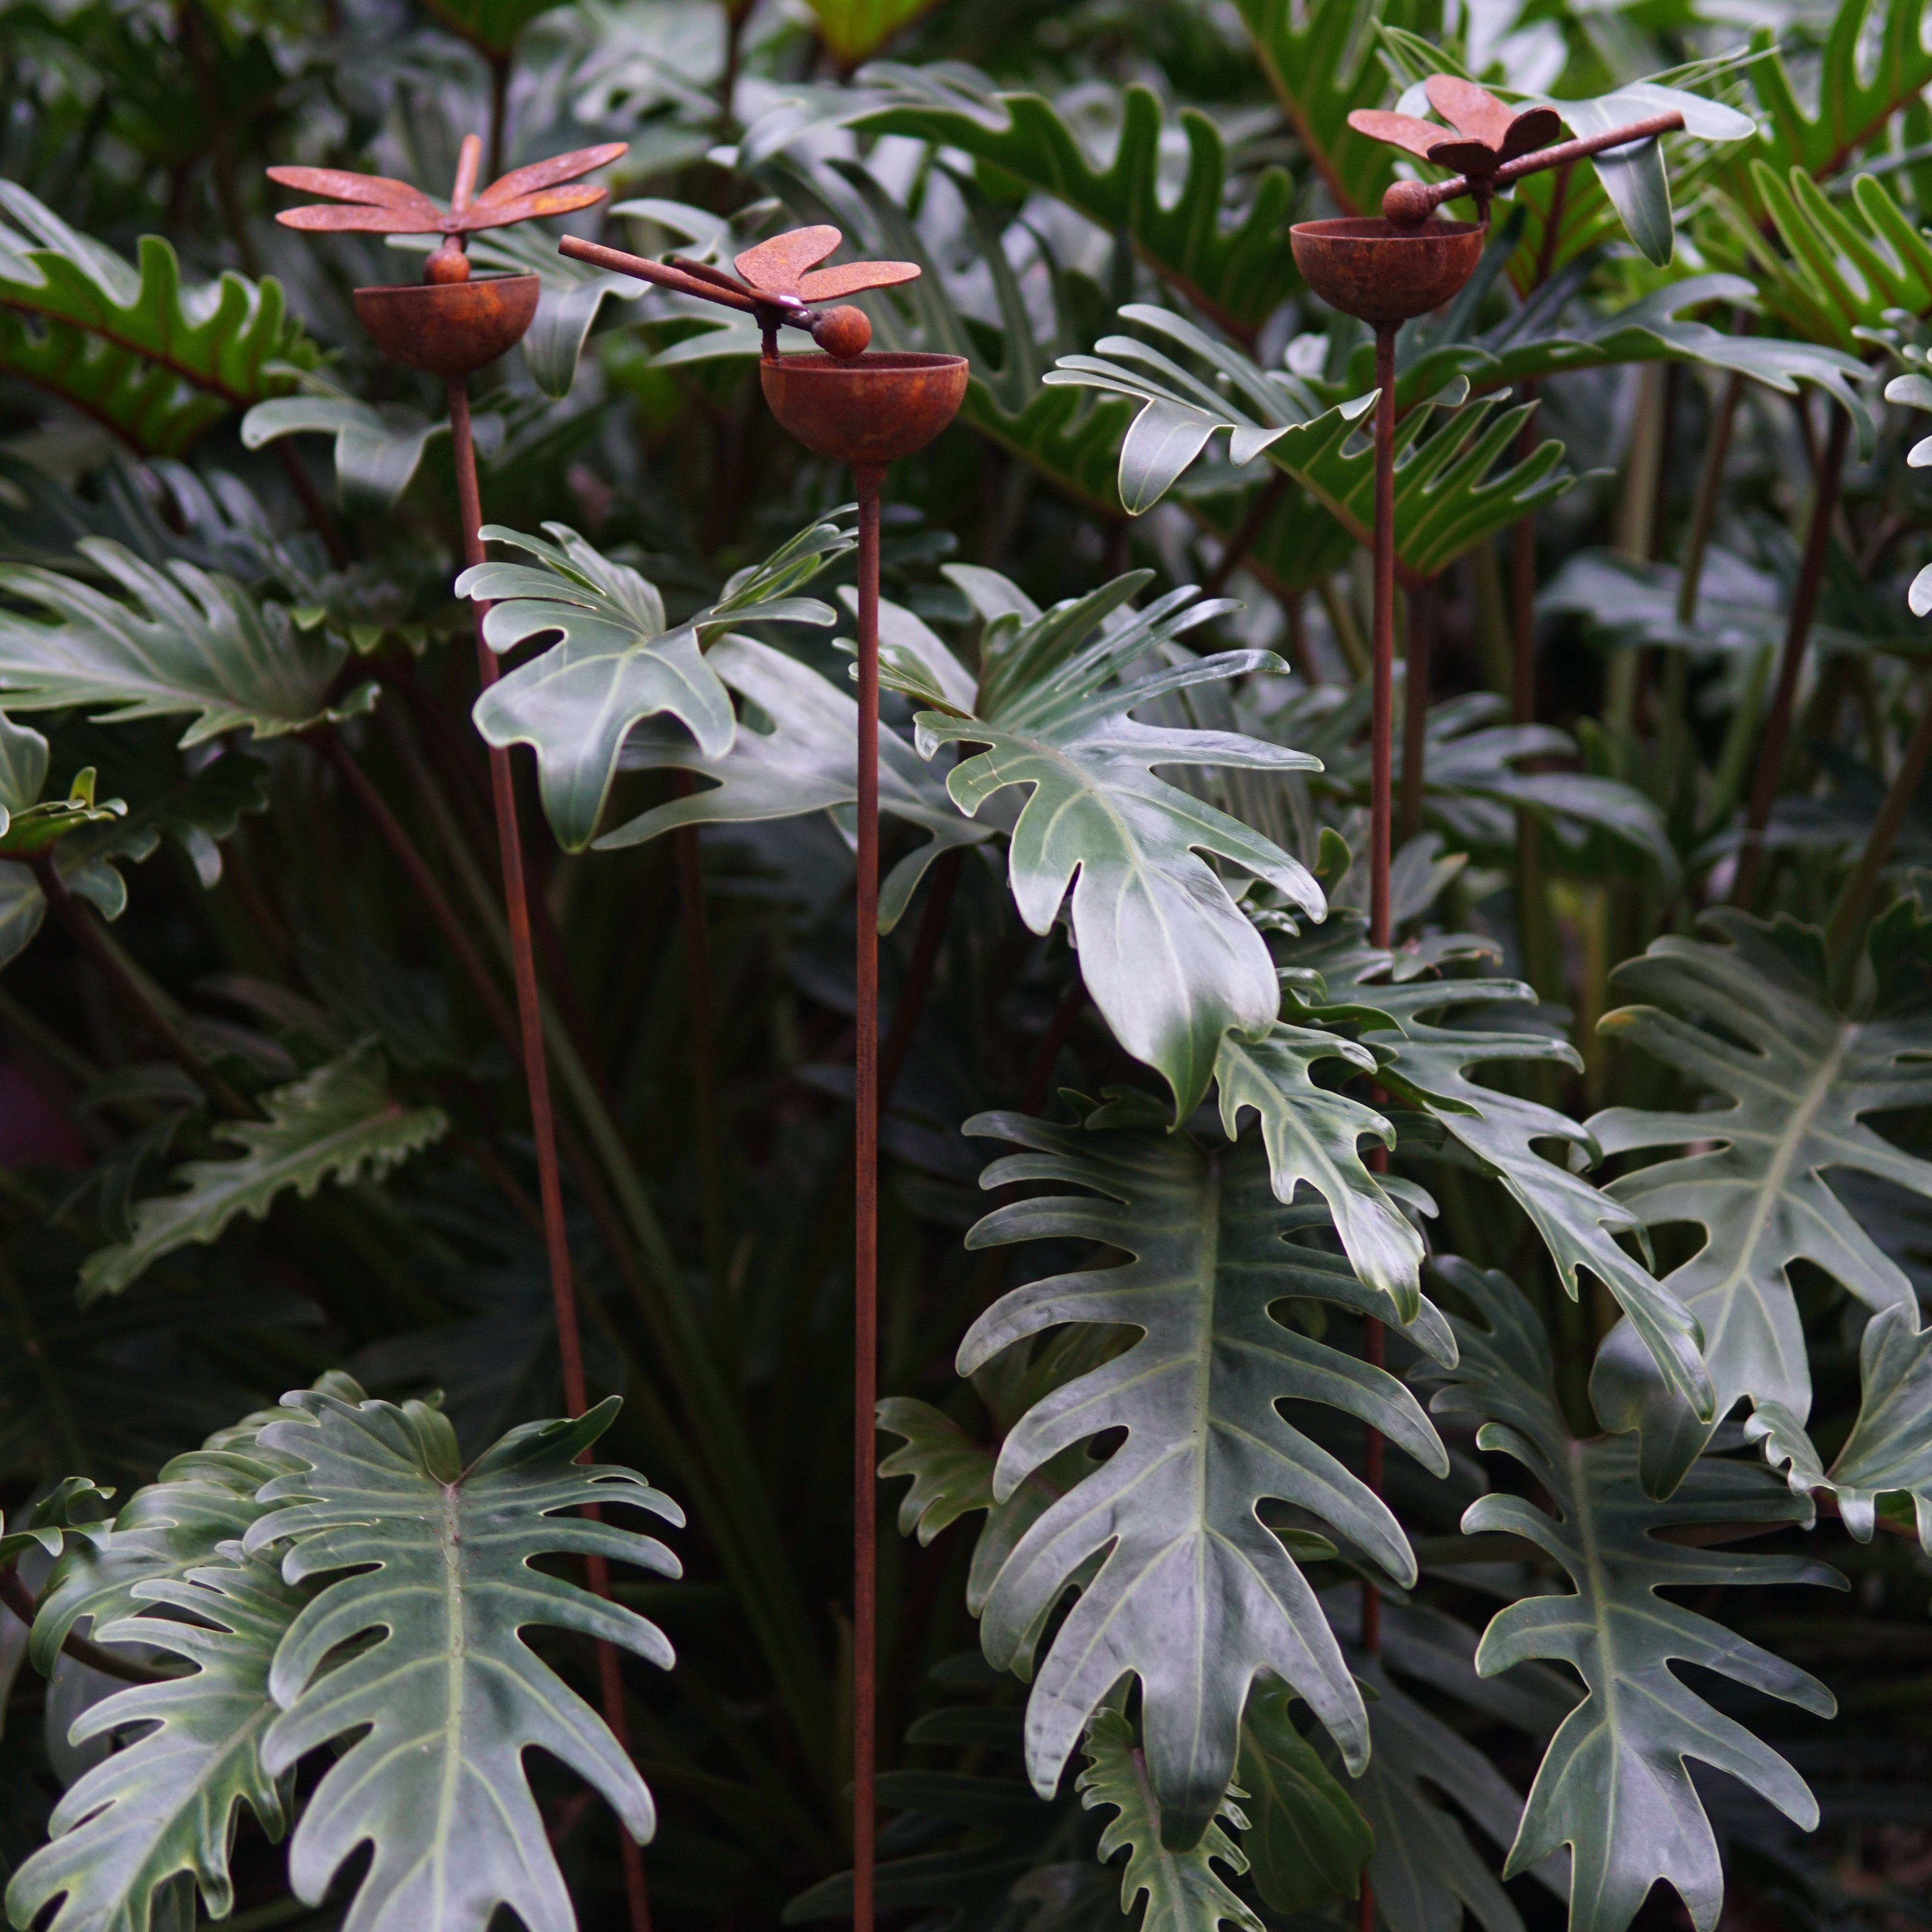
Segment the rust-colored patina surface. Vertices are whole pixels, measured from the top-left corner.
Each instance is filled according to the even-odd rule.
[[[353,291],[357,315],[370,339],[383,354],[401,363],[446,378],[467,376],[506,353],[523,338],[535,315],[540,290],[539,277],[532,274],[460,281],[363,287]]]
[[[760,362],[760,386],[776,419],[797,440],[815,453],[855,466],[883,466],[916,452],[934,440],[951,422],[964,396],[969,369],[966,358],[944,355],[882,352],[847,361],[824,355],[766,358]]]
[[[760,325],[766,356],[777,356],[777,328],[788,325],[807,332],[820,350],[840,361],[851,361],[865,352],[871,338],[871,322],[862,310],[847,304],[821,308],[827,300],[914,280],[921,274],[918,265],[902,262],[860,262],[824,268],[815,267],[836,250],[844,237],[836,226],[820,225],[780,233],[742,252],[734,259],[735,274],[678,255],[663,262],[567,236],[560,244],[562,252],[576,259],[753,315]]]
[[[1474,224],[1432,221],[1412,231],[1402,230],[1382,218],[1348,218],[1298,224],[1290,232],[1295,265],[1314,292],[1334,308],[1374,325],[1395,324],[1438,308],[1461,290],[1479,261],[1487,231]]]
[[[1487,222],[1490,200],[1496,192],[1532,172],[1568,165],[1580,159],[1683,128],[1682,113],[1668,111],[1602,132],[1551,146],[1562,124],[1556,109],[1540,106],[1516,112],[1478,86],[1456,76],[1436,74],[1424,82],[1430,105],[1450,125],[1442,126],[1403,113],[1379,110],[1355,110],[1348,118],[1355,131],[1460,172],[1443,183],[1397,181],[1384,194],[1383,218],[1405,231],[1419,228],[1444,202],[1466,195],[1476,201],[1479,225]]]
[[[428,256],[422,283],[356,289],[354,296],[358,319],[378,350],[392,359],[449,380],[466,376],[503,354],[522,338],[535,315],[541,285],[536,274],[473,278],[462,239],[468,233],[590,207],[605,197],[608,190],[575,178],[625,154],[628,144],[616,142],[580,149],[511,171],[478,193],[474,188],[482,154],[481,138],[472,134],[463,140],[448,207],[442,208],[416,187],[389,178],[301,166],[268,169],[269,177],[285,187],[332,197],[334,205],[314,203],[284,211],[276,218],[285,226],[313,232],[442,234],[445,240]]]

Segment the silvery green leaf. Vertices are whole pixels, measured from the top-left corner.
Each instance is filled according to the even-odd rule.
[[[247,1552],[279,1550],[283,1578],[309,1598],[276,1648],[267,1686],[278,1711],[262,1743],[263,1765],[279,1776],[312,1753],[337,1745],[296,1826],[288,1864],[292,1888],[307,1904],[320,1904],[345,1861],[364,1846],[374,1852],[343,1920],[345,1932],[483,1932],[499,1906],[508,1906],[531,1932],[574,1932],[575,1916],[528,1778],[526,1752],[539,1748],[597,1788],[639,1842],[650,1838],[656,1818],[650,1791],[602,1718],[539,1658],[520,1633],[538,1625],[609,1641],[668,1669],[671,1646],[650,1622],[535,1564],[538,1558],[596,1555],[674,1577],[678,1561],[657,1540],[581,1514],[585,1507],[639,1508],[681,1525],[679,1507],[627,1468],[575,1460],[610,1426],[619,1404],[612,1396],[573,1420],[530,1423],[512,1430],[466,1468],[447,1418],[420,1403],[351,1402],[307,1390],[294,1400],[308,1416],[266,1426],[260,1439],[303,1466],[266,1485],[260,1500],[280,1505],[256,1520],[243,1539]]]
[[[1612,974],[1612,986],[1654,1003],[1619,1009],[1601,1024],[1730,1104],[1679,1113],[1617,1107],[1588,1124],[1606,1154],[1676,1146],[1695,1148],[1612,1182],[1609,1193],[1652,1226],[1688,1220],[1707,1231],[1705,1245],[1664,1282],[1702,1324],[1719,1418],[1742,1398],[1778,1405],[1801,1426],[1809,1414],[1812,1390],[1806,1345],[1790,1273],[1794,1262],[1808,1262],[1874,1309],[1913,1303],[1912,1284],[1833,1192],[1831,1171],[1860,1170],[1923,1197],[1932,1197],[1932,1164],[1904,1151],[1866,1123],[1864,1115],[1922,1105],[1932,1096],[1932,1078],[1923,1067],[1924,1021],[1912,1015],[1851,1018],[1832,1003],[1819,935],[1786,918],[1768,926],[1733,910],[1707,915],[1710,940],[1666,935]],[[1644,1430],[1646,1478],[1662,1488],[1706,1438],[1613,1332],[1593,1377],[1592,1391],[1608,1425]]]
[[[850,809],[856,800],[857,706],[848,692],[772,647],[734,634],[712,646],[704,662],[726,686],[754,704],[772,723],[769,730],[740,724],[724,754],[712,758],[681,735],[633,736],[622,756],[626,769],[686,770],[711,782],[692,794],[655,807],[602,835],[596,849],[608,850],[646,842],[680,826],[742,824],[827,812],[850,841]],[[998,827],[962,818],[936,775],[896,733],[882,730],[879,737],[880,811],[931,835],[893,867],[880,886],[879,918],[882,933],[896,925],[930,862],[950,847],[982,843],[996,836]]]
[[[180,742],[184,748],[234,729],[263,738],[296,733],[368,710],[375,688],[367,683],[332,704],[331,689],[346,656],[346,645],[322,632],[302,632],[282,604],[259,601],[233,580],[179,561],[158,568],[110,540],[86,537],[76,549],[128,597],[124,602],[73,576],[32,566],[0,566],[0,589],[49,613],[44,619],[13,610],[0,613],[0,701],[19,711],[82,707],[108,723],[185,714],[191,719]]]
[[[1225,1923],[1246,1932],[1263,1932],[1260,1919],[1226,1884],[1214,1868],[1217,1862],[1237,1875],[1247,1870],[1247,1858],[1215,1819],[1224,1816],[1239,1830],[1247,1821],[1225,1792],[1218,1799],[1204,1830],[1179,1850],[1168,1848],[1169,1826],[1126,1718],[1110,1708],[1096,1712],[1087,1727],[1083,1745],[1089,1762],[1076,1781],[1083,1808],[1112,1808],[1114,1814],[1100,1838],[1096,1855],[1104,1864],[1124,1846],[1129,1854],[1121,1874],[1120,1901],[1121,1912],[1131,1916],[1144,1897],[1147,1904],[1138,1922],[1141,1932],[1216,1932]]]
[[[1148,573],[1131,573],[1027,621],[1015,610],[987,626],[975,716],[922,712],[915,719],[920,748],[928,756],[943,742],[986,747],[952,768],[946,788],[961,811],[976,818],[1007,787],[1028,788],[1009,849],[1009,876],[1020,916],[1032,932],[1046,933],[1066,902],[1086,987],[1121,1045],[1166,1078],[1183,1118],[1206,1090],[1225,1031],[1263,1030],[1276,1018],[1280,998],[1266,945],[1201,854],[1231,862],[1265,880],[1304,914],[1319,918],[1324,908],[1318,886],[1298,862],[1234,818],[1154,775],[1155,766],[1236,766],[1284,771],[1318,769],[1309,755],[1236,734],[1144,725],[1129,714],[1166,694],[1280,663],[1270,652],[1237,652],[1172,664],[1123,683],[1116,680],[1165,642],[1232,606],[1198,602],[1188,586],[1135,613],[1125,608]]]
[[[1274,1192],[1285,1203],[1292,1203],[1298,1185],[1306,1184],[1323,1196],[1355,1273],[1365,1285],[1390,1297],[1401,1324],[1415,1321],[1420,1312],[1420,1269],[1425,1251],[1422,1239],[1360,1157],[1359,1142],[1366,1135],[1393,1148],[1395,1132],[1384,1118],[1357,1100],[1315,1084],[1309,1069],[1318,1060],[1341,1059],[1372,1073],[1376,1064],[1373,1053],[1337,1034],[1278,1022],[1252,1040],[1232,1030],[1224,1035],[1215,1066],[1223,1131],[1235,1139],[1243,1114],[1252,1108],[1259,1117]]]
[[[1138,1128],[1061,1127],[1010,1114],[980,1115],[964,1130],[1026,1148],[989,1166],[981,1185],[1054,1181],[1075,1189],[998,1208],[968,1237],[974,1249],[1034,1238],[1105,1244],[1131,1257],[1125,1264],[1054,1276],[1010,1292],[976,1322],[959,1349],[960,1372],[969,1374],[1019,1341],[1063,1324],[1130,1324],[1142,1332],[1134,1344],[1039,1400],[1005,1436],[994,1475],[994,1498],[1009,1497],[1042,1465],[1106,1430],[1125,1429],[1126,1440],[1034,1522],[998,1571],[984,1608],[981,1643],[995,1665],[1023,1668],[1040,1640],[1041,1623],[1072,1582],[1082,1592],[1038,1666],[1028,1708],[1027,1757],[1036,1790],[1050,1794],[1092,1713],[1125,1672],[1139,1676],[1148,1767],[1171,1843],[1197,1841],[1227,1791],[1250,1680],[1270,1670],[1307,1701],[1357,1771],[1368,1746],[1363,1706],[1325,1616],[1295,1564],[1256,1511],[1271,1496],[1310,1510],[1405,1584],[1415,1574],[1408,1544],[1386,1505],[1334,1457],[1286,1420],[1276,1405],[1291,1397],[1323,1403],[1365,1420],[1429,1468],[1446,1473],[1446,1455],[1406,1388],[1382,1371],[1280,1324],[1268,1307],[1290,1295],[1360,1306],[1370,1295],[1341,1259],[1290,1238],[1328,1226],[1324,1208],[1286,1208],[1274,1197],[1263,1150],[1254,1142],[1210,1155],[1183,1134]]]
[[[548,542],[492,524],[484,528],[485,541],[512,545],[538,559],[538,567],[492,561],[465,570],[456,580],[457,593],[488,604],[483,637],[493,650],[506,653],[532,638],[554,635],[558,641],[484,690],[472,708],[478,731],[491,745],[528,744],[536,751],[545,814],[566,850],[581,850],[595,838],[628,734],[643,719],[666,713],[682,722],[706,758],[728,754],[736,728],[729,694],[701,646],[733,622],[759,621],[827,625],[834,620],[830,607],[790,594],[850,545],[850,536],[831,522],[809,524],[756,567],[737,573],[716,602],[677,626],[668,626],[662,595],[640,572],[604,556],[567,525],[550,523]]]
[[[1688,1767],[1693,1759],[1737,1778],[1807,1831],[1817,1824],[1817,1804],[1796,1771],[1736,1720],[1718,1712],[1671,1667],[1689,1663],[1823,1717],[1836,1708],[1832,1694],[1812,1676],[1660,1594],[1806,1582],[1845,1587],[1835,1570],[1804,1558],[1744,1554],[1671,1539],[1708,1526],[1804,1522],[1809,1508],[1758,1463],[1700,1460],[1667,1502],[1652,1499],[1639,1482],[1636,1443],[1628,1436],[1573,1439],[1550,1381],[1550,1343],[1539,1319],[1507,1278],[1450,1258],[1442,1270],[1482,1319],[1454,1321],[1462,1359],[1431,1403],[1436,1412],[1483,1417],[1478,1444],[1521,1462],[1552,1507],[1499,1492],[1483,1497],[1464,1514],[1466,1533],[1504,1532],[1531,1541],[1564,1568],[1572,1590],[1510,1604],[1493,1618],[1478,1650],[1477,1670],[1486,1676],[1533,1658],[1560,1660],[1576,1670],[1588,1694],[1558,1730],[1539,1768],[1504,1873],[1514,1876],[1568,1844],[1573,1856],[1570,1923],[1576,1932],[1623,1932],[1658,1878],[1678,1891],[1698,1932],[1713,1932],[1722,1905],[1724,1873],[1714,1837]]]

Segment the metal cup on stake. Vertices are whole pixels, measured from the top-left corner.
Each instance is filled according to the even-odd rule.
[[[1517,113],[1473,82],[1438,74],[1424,82],[1426,99],[1450,127],[1385,110],[1357,110],[1348,118],[1354,130],[1460,172],[1438,184],[1397,180],[1384,193],[1381,216],[1314,220],[1293,226],[1290,240],[1296,265],[1312,290],[1333,308],[1372,325],[1377,388],[1372,540],[1372,724],[1370,941],[1377,949],[1389,946],[1395,531],[1394,527],[1395,337],[1402,323],[1442,307],[1461,290],[1478,266],[1487,235],[1490,201],[1495,192],[1530,174],[1683,128],[1682,116],[1674,110],[1552,147],[1562,123],[1556,110],[1538,106]],[[1379,1593],[1364,1582],[1360,1629],[1365,1649],[1379,1647]],[[1365,1431],[1364,1480],[1377,1495],[1381,1492],[1383,1442],[1372,1430]],[[1442,204],[1466,195],[1477,202],[1476,223],[1444,222],[1436,218]],[[1384,1358],[1383,1324],[1370,1317],[1364,1321],[1364,1357],[1378,1366]],[[1363,1928],[1373,1925],[1373,1896],[1364,1878],[1360,1899]],[[1410,706],[1426,703],[1426,692],[1407,692]],[[1387,1156],[1378,1148],[1370,1162],[1379,1168]]]
[[[664,263],[568,237],[560,245],[566,255],[754,316],[763,335],[760,388],[778,422],[808,450],[850,466],[858,506],[856,644],[858,668],[855,1158],[854,1919],[856,1932],[871,1932],[874,1916],[876,1606],[877,1196],[878,1112],[878,608],[880,490],[886,466],[928,446],[951,422],[964,395],[970,365],[963,356],[867,351],[872,326],[862,310],[826,301],[916,278],[921,270],[908,262],[862,262],[818,268],[844,238],[836,227],[820,226],[782,233],[737,255],[734,274],[678,256]],[[809,333],[820,352],[781,356],[776,332],[786,326]]]

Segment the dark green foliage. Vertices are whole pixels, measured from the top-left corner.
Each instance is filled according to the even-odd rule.
[[[880,1932],[1896,1932],[1924,1916],[1932,1618],[1931,114],[1920,0],[1853,0],[1812,20],[1658,8],[1444,8],[1432,0],[184,0],[0,10],[0,1854],[17,1932],[660,1932],[839,1922],[850,1916],[856,610],[852,478],[777,426],[752,318],[557,254],[558,223],[475,238],[472,274],[540,285],[522,345],[470,380],[488,560],[467,574],[440,381],[382,360],[355,292],[417,280],[424,238],[302,235],[271,165],[374,171],[444,195],[474,132],[487,177],[595,141],[611,194],[566,224],[614,245],[726,266],[783,229],[826,223],[918,279],[860,296],[874,347],[968,363],[957,422],[886,477],[880,833]],[[1554,101],[1571,132],[1672,106],[1686,130],[1498,196],[1480,266],[1459,295],[1399,332],[1386,945],[1370,941],[1374,344],[1295,269],[1299,220],[1372,212],[1400,168],[1348,122],[1435,71]],[[500,748],[519,808],[556,1196],[538,1156],[488,752]],[[1808,548],[1822,578],[1780,764],[1761,771]],[[586,1412],[571,1421],[546,1208],[568,1247]],[[1832,514],[1810,509],[1834,423],[1856,432]],[[689,1512],[674,1560],[618,1504]]]

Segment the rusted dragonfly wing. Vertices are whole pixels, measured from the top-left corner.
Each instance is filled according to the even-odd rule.
[[[1449,137],[1449,131],[1441,126],[1404,113],[1382,110],[1357,110],[1348,115],[1348,125],[1356,131],[1376,140],[1399,147],[1426,159]]]
[[[548,188],[505,201],[493,202],[480,196],[460,214],[446,218],[448,232],[465,232],[502,226],[529,219],[561,214],[596,204],[605,198],[608,190],[602,186],[579,185]]]
[[[1478,86],[1453,76],[1438,74],[1425,82],[1425,91],[1432,107],[1470,144],[1478,144],[1495,155],[1489,169],[1548,145],[1561,131],[1560,118],[1552,109],[1540,106],[1516,112]],[[1447,155],[1438,157],[1443,165],[1455,165],[1465,172],[1472,172],[1465,163],[1450,160]]]
[[[814,267],[840,245],[843,233],[834,226],[820,225],[780,234],[737,255],[733,265],[754,296],[769,302],[821,302],[915,279],[922,273],[917,265],[895,262],[861,262],[821,269]]]
[[[813,272],[802,278],[798,292],[808,302],[815,303],[845,297],[865,290],[896,285],[918,278],[922,272],[917,265],[907,262],[873,261],[850,263]]]
[[[320,202],[281,212],[276,218],[285,226],[313,231],[460,234],[580,209],[604,200],[608,190],[601,186],[562,184],[626,153],[628,144],[617,142],[581,149],[512,171],[472,199],[466,190],[481,146],[474,136],[466,138],[452,206],[446,210],[410,184],[383,177],[316,168],[278,166],[268,170],[270,178],[284,187],[330,197],[334,206]]]
[[[495,181],[476,196],[473,206],[496,206],[514,201],[572,180],[617,159],[627,152],[628,143],[618,141],[577,150],[514,170]]]
[[[281,212],[276,218],[285,226],[309,230],[356,230],[395,233],[440,232],[444,214],[426,195],[406,183],[383,177],[305,166],[283,166],[268,169],[268,177],[280,184],[300,191],[332,197],[338,205],[314,204]]]
[[[842,231],[831,225],[819,225],[782,233],[737,254],[733,264],[736,272],[757,294],[776,298],[800,295],[800,284],[806,273],[834,251],[843,240]]]

